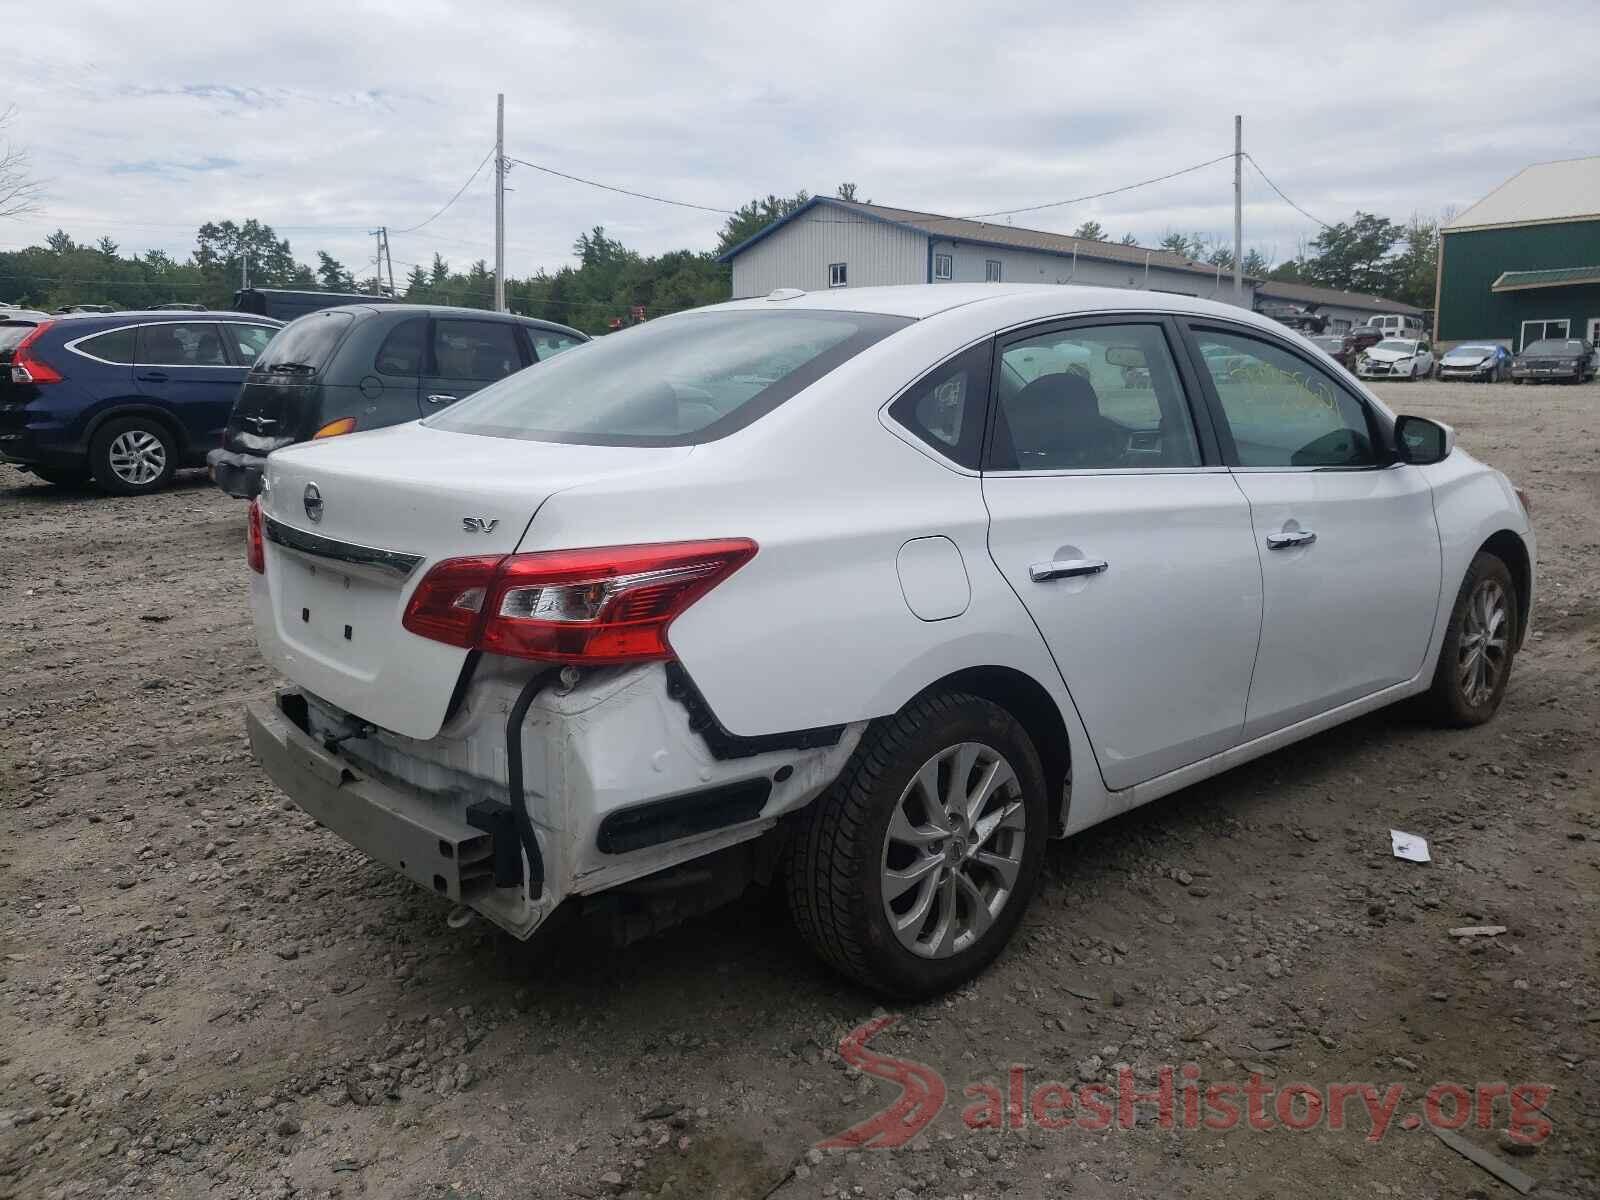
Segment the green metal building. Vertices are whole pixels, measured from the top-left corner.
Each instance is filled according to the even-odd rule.
[[[1600,156],[1530,165],[1442,228],[1436,303],[1435,341],[1442,347],[1477,340],[1498,342],[1516,351],[1543,337],[1579,337],[1600,343]]]

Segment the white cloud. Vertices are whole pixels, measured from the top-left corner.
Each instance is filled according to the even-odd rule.
[[[1233,112],[1245,114],[1246,146],[1283,189],[1313,214],[1339,221],[1358,207],[1399,218],[1471,203],[1525,163],[1594,152],[1600,141],[1600,78],[1583,37],[1594,11],[1576,0],[1545,5],[1536,28],[1502,4],[1302,6],[1251,1],[1212,15],[1189,3],[1086,7],[1035,0],[703,4],[458,2],[280,3],[236,7],[154,0],[19,9],[6,20],[8,40],[28,53],[9,57],[0,103],[14,102],[49,200],[39,217],[0,228],[0,248],[37,240],[59,225],[83,240],[107,232],[125,248],[187,253],[201,221],[255,216],[275,226],[305,262],[324,248],[358,269],[371,253],[370,227],[415,225],[452,194],[492,144],[495,91],[507,93],[507,153],[634,189],[730,208],[757,194],[829,190],[846,178],[878,202],[957,215],[1092,193],[1230,151]],[[600,192],[515,167],[508,202],[508,269],[517,276],[565,262],[575,235],[597,224],[644,252],[712,246],[721,218]],[[1088,218],[1151,243],[1167,228],[1231,235],[1231,169],[1221,164],[1145,190],[1017,218],[1016,223],[1065,230]],[[457,264],[492,255],[492,200],[486,173],[442,219],[392,242],[398,270],[438,249]],[[1316,230],[1246,170],[1246,242],[1285,257]]]

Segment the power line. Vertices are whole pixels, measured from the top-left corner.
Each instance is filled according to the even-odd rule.
[[[508,156],[508,161],[522,165],[550,175],[589,186],[632,197],[674,206],[726,215],[737,215],[735,211],[712,206],[670,199],[599,182],[570,174],[522,159]]]
[[[1256,161],[1249,153],[1245,152],[1243,157],[1249,161],[1256,172],[1283,201],[1302,215],[1325,229],[1332,227],[1328,223],[1313,215],[1289,198],[1265,173]]]
[[[974,214],[956,219],[975,220],[990,217],[1012,215],[1071,205],[1118,194],[1171,179],[1232,158],[1232,152],[1159,176],[1100,192],[1056,201],[1005,210],[998,210]]]
[[[452,206],[465,192],[469,188],[483,168],[494,154],[495,149],[491,148],[466,181],[450,199],[439,210],[422,222],[411,227],[392,230],[397,234],[405,234],[414,232],[429,224],[440,216]]]

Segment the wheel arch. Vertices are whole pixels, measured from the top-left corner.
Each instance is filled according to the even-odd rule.
[[[192,440],[178,419],[170,412],[147,402],[116,403],[97,413],[89,421],[84,432],[84,449],[88,452],[100,430],[108,422],[131,417],[142,416],[153,418],[165,428],[172,437],[180,457],[187,456],[192,448]]]
[[[1520,535],[1509,529],[1501,529],[1490,536],[1478,549],[1478,553],[1489,553],[1504,562],[1511,575],[1516,591],[1518,614],[1518,649],[1526,638],[1531,602],[1532,565],[1526,544]]]
[[[1066,815],[1064,810],[1072,766],[1068,727],[1060,708],[1045,687],[1029,675],[1013,667],[999,666],[975,666],[956,671],[930,684],[923,692],[958,691],[978,696],[1001,706],[1022,725],[1039,755],[1046,782],[1046,795],[1051,827],[1058,830],[1064,827]]]

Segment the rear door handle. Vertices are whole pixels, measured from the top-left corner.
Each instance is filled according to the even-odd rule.
[[[1314,531],[1306,530],[1299,530],[1267,535],[1266,542],[1270,550],[1277,550],[1309,545],[1317,541],[1317,535]]]
[[[431,404],[437,405],[450,403],[456,401],[458,397],[452,394],[435,393],[426,395],[426,400]]]
[[[167,373],[158,371],[150,371],[139,375],[138,377],[141,381],[160,382],[164,382],[169,380],[169,376]]]
[[[1060,560],[1031,564],[1028,569],[1030,580],[1034,582],[1046,582],[1054,579],[1090,576],[1105,572],[1108,568],[1108,564],[1105,560],[1074,559],[1072,560]]]

